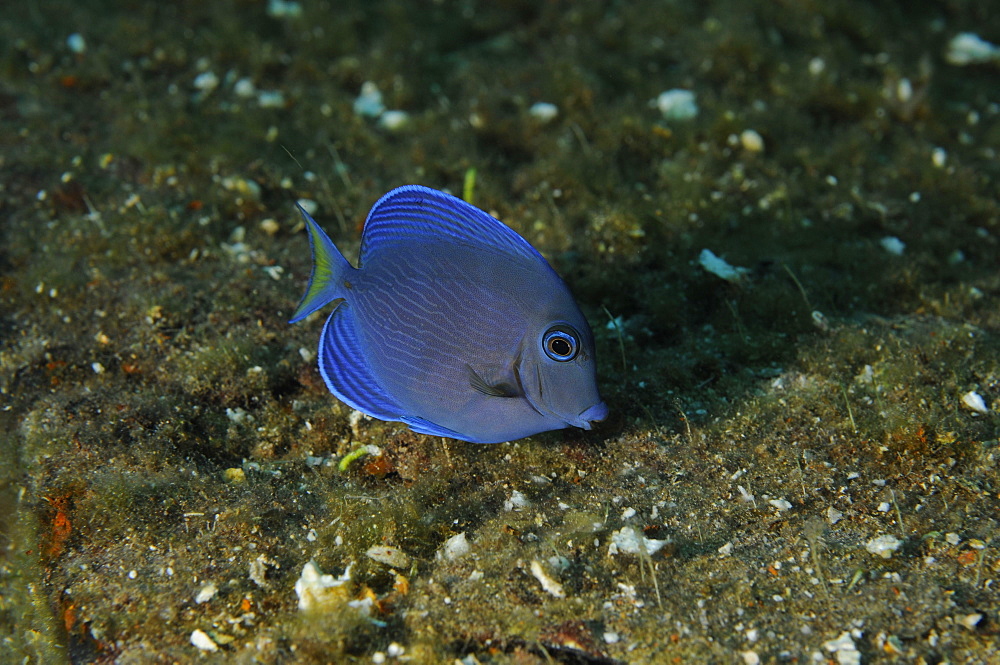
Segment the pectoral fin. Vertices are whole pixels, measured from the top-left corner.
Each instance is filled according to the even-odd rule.
[[[507,368],[492,371],[488,368],[484,368],[479,372],[467,364],[470,386],[479,393],[489,396],[507,398],[524,397],[524,392],[521,390],[517,376],[512,374]]]

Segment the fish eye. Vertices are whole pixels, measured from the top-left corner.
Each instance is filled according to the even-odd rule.
[[[543,335],[542,342],[543,349],[548,357],[559,362],[569,361],[576,357],[579,347],[579,340],[577,334],[572,329],[565,326],[553,326]]]

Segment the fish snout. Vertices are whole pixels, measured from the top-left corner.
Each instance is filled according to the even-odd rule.
[[[607,416],[609,411],[607,405],[601,401],[580,413],[573,424],[576,426],[586,430],[590,430],[593,423],[603,421]]]

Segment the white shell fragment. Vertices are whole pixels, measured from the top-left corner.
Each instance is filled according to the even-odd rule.
[[[366,555],[370,558],[393,568],[402,569],[408,568],[410,564],[410,557],[399,548],[388,546],[372,546],[366,551]]]
[[[931,160],[933,165],[938,168],[943,168],[947,162],[947,152],[944,148],[936,147],[931,151]]]
[[[195,597],[196,604],[201,604],[207,602],[213,598],[219,590],[216,585],[212,583],[207,583],[200,589]]]
[[[634,527],[628,526],[612,533],[611,542],[609,546],[609,556],[620,553],[635,554],[640,554],[644,549],[646,554],[651,555],[656,553],[665,545],[671,542],[669,539],[661,540],[647,538],[639,533]]]
[[[309,561],[303,568],[300,578],[296,581],[294,589],[298,597],[298,608],[303,611],[317,608],[329,603],[330,600],[341,598],[342,593],[331,591],[347,584],[351,579],[350,573],[351,565],[348,566],[342,576],[336,578],[332,575],[322,573],[315,561]]]
[[[362,116],[375,118],[380,116],[385,110],[381,93],[375,83],[371,81],[367,81],[362,84],[359,96],[355,100],[353,106],[354,113]]]
[[[199,74],[194,80],[193,87],[203,92],[208,93],[215,89],[219,84],[219,79],[217,75],[210,71]]]
[[[218,646],[210,636],[200,629],[196,629],[191,633],[190,640],[191,644],[203,651],[215,652],[218,651]]]
[[[447,560],[454,560],[460,558],[469,552],[471,547],[464,532],[454,535],[446,541],[439,552],[439,556]]]
[[[523,493],[517,490],[513,490],[510,498],[504,501],[504,510],[508,512],[515,511],[521,511],[530,507],[531,503]]]
[[[869,541],[866,545],[866,549],[871,553],[884,559],[890,559],[895,551],[898,550],[902,543],[899,539],[894,536],[886,534],[877,537]]]
[[[784,499],[773,499],[769,500],[769,504],[781,512],[786,511],[792,508],[792,504],[788,501]]]
[[[893,236],[888,236],[880,239],[880,244],[884,250],[893,255],[897,256],[901,256],[905,249],[905,243],[898,238]]]
[[[559,598],[565,598],[566,595],[560,583],[554,580],[547,574],[539,561],[536,559],[531,562],[530,567],[532,574],[539,582],[545,591],[554,597]]]
[[[695,98],[694,92],[684,89],[672,89],[661,93],[653,103],[660,111],[666,120],[687,120],[696,117],[699,111]]]
[[[861,661],[861,656],[848,632],[844,632],[835,639],[824,642],[823,647],[829,652],[834,653],[839,665],[860,665]]]
[[[699,263],[704,270],[726,281],[733,282],[738,282],[751,271],[746,268],[733,266],[729,264],[723,259],[717,256],[710,249],[703,249],[699,257]]]
[[[972,390],[962,396],[962,403],[968,408],[980,414],[985,414],[989,412],[989,410],[982,396],[979,395],[976,391]]]
[[[967,32],[956,35],[949,43],[945,59],[949,64],[961,66],[986,63],[992,61],[1000,61],[1000,47],[984,40],[974,33]]]
[[[279,90],[262,90],[257,93],[258,105],[262,108],[279,109],[284,108],[286,101],[283,93]]]
[[[269,16],[280,19],[285,18],[299,18],[302,14],[302,7],[299,2],[286,0],[269,0],[267,12]]]
[[[67,37],[66,42],[67,46],[74,54],[81,55],[86,51],[86,42],[83,36],[79,33],[72,33]]]
[[[558,117],[558,107],[553,104],[545,102],[537,102],[529,108],[528,113],[534,119],[542,123],[547,123]]]
[[[234,93],[239,97],[246,99],[252,97],[256,94],[256,87],[252,79],[247,77],[245,77],[236,81],[233,86]]]
[[[386,110],[379,119],[378,126],[391,132],[400,131],[407,127],[410,122],[410,116],[406,111],[400,110]]]

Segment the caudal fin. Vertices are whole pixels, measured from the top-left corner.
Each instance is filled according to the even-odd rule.
[[[344,274],[353,268],[336,247],[327,235],[301,205],[296,203],[307,227],[313,258],[313,266],[308,286],[289,323],[295,323],[328,304],[342,297],[338,288]]]

